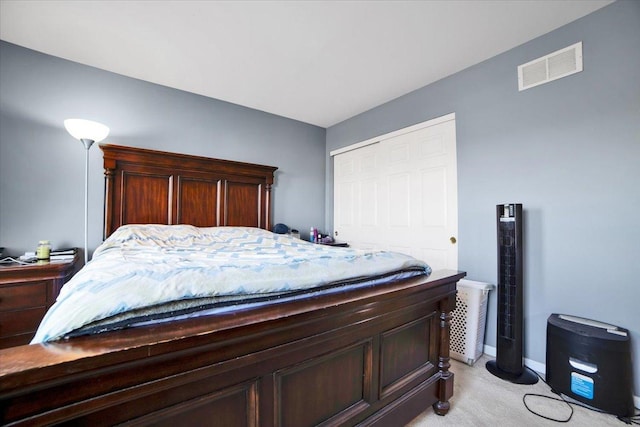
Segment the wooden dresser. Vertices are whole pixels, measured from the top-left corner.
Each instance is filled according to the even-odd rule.
[[[29,343],[33,337],[36,330],[46,311],[55,301],[63,284],[67,282],[80,267],[81,263],[77,253],[75,259],[68,261],[43,262],[39,264],[19,265],[20,264],[0,265],[0,348],[12,347]]]

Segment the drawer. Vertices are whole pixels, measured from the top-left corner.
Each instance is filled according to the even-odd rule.
[[[43,305],[42,307],[32,308],[23,310],[4,312],[0,312],[0,337],[6,337],[28,333],[34,333],[39,325],[46,312],[46,309]]]
[[[49,282],[45,280],[26,283],[18,285],[0,286],[0,312],[24,308],[46,306],[47,286]]]

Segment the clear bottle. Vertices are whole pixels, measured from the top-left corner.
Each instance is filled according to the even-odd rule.
[[[40,240],[38,246],[36,250],[36,258],[39,260],[49,260],[51,248],[50,243],[48,240]]]

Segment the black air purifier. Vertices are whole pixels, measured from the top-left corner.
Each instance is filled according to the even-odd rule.
[[[563,394],[590,406],[621,417],[634,416],[634,411],[631,357],[629,333],[626,329],[596,321],[563,314],[553,314],[548,318],[547,331],[546,360],[546,381],[554,392]]]
[[[520,384],[535,384],[538,380],[537,375],[523,365],[523,235],[522,231],[523,211],[521,204],[502,204],[496,206],[497,238],[498,255],[497,322],[496,359],[487,363],[486,367],[491,373],[503,379]]]

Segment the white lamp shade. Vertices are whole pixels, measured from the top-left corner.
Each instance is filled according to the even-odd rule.
[[[76,139],[81,140],[86,139],[95,142],[99,142],[105,139],[109,133],[109,128],[103,124],[93,121],[81,119],[68,119],[64,121],[64,125],[67,131]]]

